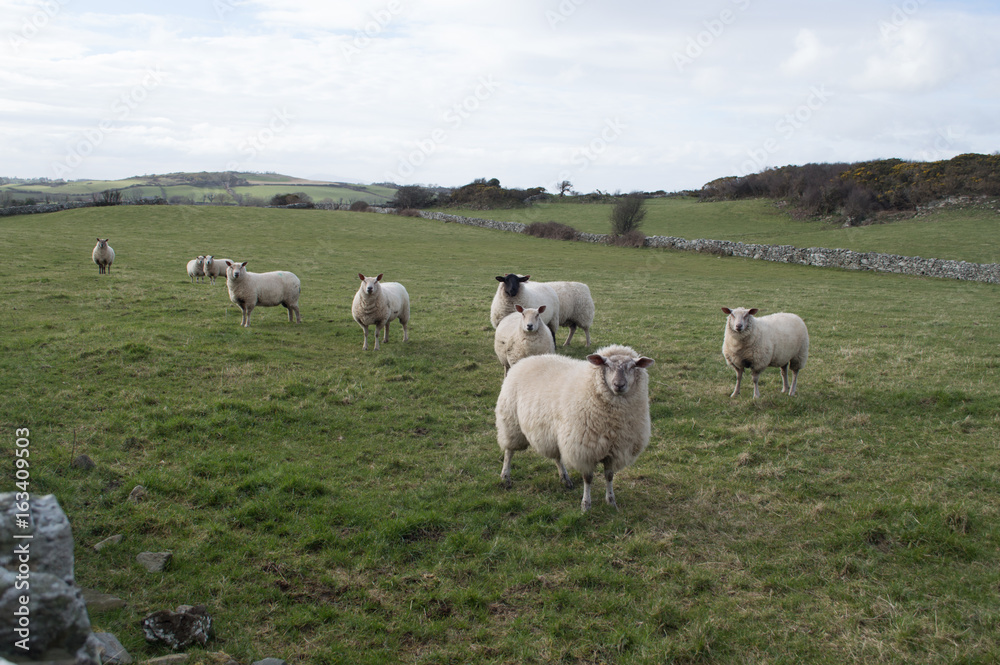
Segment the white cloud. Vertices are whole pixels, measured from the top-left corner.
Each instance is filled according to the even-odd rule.
[[[999,11],[943,3],[846,0],[836,6],[718,0],[708,4],[633,0],[613,6],[588,0],[523,0],[486,6],[454,0],[371,0],[354,4],[313,0],[291,4],[270,0],[182,0],[167,7],[143,0],[124,5],[106,0],[77,5],[64,0],[43,4],[58,9],[40,19],[43,3],[1,0],[7,27],[0,30],[1,133],[12,138],[0,159],[0,174],[53,176],[53,168],[98,130],[104,135],[67,177],[116,177],[178,169],[215,170],[235,161],[251,170],[283,170],[295,175],[326,173],[377,182],[418,153],[407,181],[459,185],[478,177],[497,177],[513,187],[553,182],[567,171],[577,190],[681,189],[733,172],[770,139],[780,139],[778,149],[767,153],[769,164],[935,154],[948,127],[963,127],[948,148],[993,152],[1000,132],[995,107],[1000,72]],[[826,86],[832,97],[790,133],[779,123],[800,110],[814,86]],[[628,127],[601,147],[601,131],[615,119]],[[281,113],[288,118],[278,132],[272,125]],[[678,52],[691,61],[678,67]]]

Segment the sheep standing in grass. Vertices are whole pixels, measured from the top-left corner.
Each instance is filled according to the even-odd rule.
[[[298,300],[300,293],[300,281],[296,275],[287,271],[275,271],[264,273],[254,273],[246,270],[247,262],[237,263],[227,260],[227,285],[231,301],[241,308],[243,315],[241,324],[244,328],[250,326],[251,313],[256,306],[267,307],[281,305],[287,309],[289,322],[301,322]]]
[[[569,346],[577,327],[582,328],[586,335],[586,346],[590,347],[590,328],[594,320],[595,306],[589,288],[586,284],[578,282],[557,281],[541,283],[554,289],[559,299],[559,326],[567,326],[571,329],[563,346]]]
[[[216,277],[225,276],[229,259],[216,259],[211,255],[205,256],[204,265],[204,273],[210,280],[212,284],[215,284]]]
[[[550,353],[555,353],[555,344],[547,328],[540,318],[546,309],[545,305],[536,308],[524,308],[520,305],[515,305],[516,311],[503,318],[496,328],[494,348],[497,356],[504,368],[505,378],[511,366],[526,357]]]
[[[103,239],[97,238],[97,243],[92,252],[92,259],[99,269],[99,274],[110,273],[111,266],[115,257],[115,252],[108,243],[109,239]]]
[[[403,327],[404,335],[403,341],[408,342],[408,332],[407,327],[410,316],[410,303],[408,293],[403,285],[395,282],[381,283],[383,274],[379,274],[375,277],[366,277],[359,273],[361,283],[352,303],[352,317],[362,327],[364,334],[363,350],[368,350],[368,325],[375,325],[375,350],[379,350],[379,335],[384,326],[383,342],[387,341],[389,326],[392,320],[398,319]]]
[[[191,279],[192,283],[204,281],[205,271],[205,263],[206,257],[200,254],[197,258],[190,260],[187,264],[187,273]]]
[[[500,281],[492,303],[490,319],[492,327],[496,328],[502,319],[509,314],[515,311],[515,306],[520,305],[526,308],[538,308],[544,305],[546,310],[543,316],[543,321],[550,330],[554,341],[560,320],[559,297],[553,288],[542,283],[529,283],[530,276],[522,276],[511,273],[504,276],[497,276],[495,280]]]
[[[544,456],[555,460],[561,480],[568,489],[573,487],[565,467],[580,470],[584,481],[584,492],[581,506],[584,512],[591,507],[591,486],[597,465],[602,463],[606,480],[606,502],[617,508],[612,484],[615,473],[631,464],[648,445],[651,429],[649,407],[647,368],[655,362],[650,358],[642,357],[629,347],[614,345],[602,348],[582,361],[554,354],[535,356],[523,359],[511,368],[503,383],[495,410],[499,446],[505,452],[500,480],[509,487],[511,483],[510,472],[513,452],[531,447]]]
[[[759,376],[766,367],[780,367],[782,379],[782,391],[792,396],[796,395],[797,373],[807,364],[809,339],[806,325],[800,317],[791,313],[776,313],[756,318],[757,308],[748,309],[740,307],[732,309],[723,306],[722,311],[728,315],[724,337],[723,354],[727,362],[737,372],[737,382],[731,397],[739,396],[744,369],[751,369],[754,388],[754,399],[760,399]],[[792,382],[788,381],[788,368],[793,372]]]

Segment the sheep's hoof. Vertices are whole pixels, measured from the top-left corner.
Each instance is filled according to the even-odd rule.
[[[581,503],[581,511],[585,513],[589,511],[591,504],[585,501]]]
[[[512,488],[512,481],[510,477],[505,477],[501,476],[501,487],[508,490]]]

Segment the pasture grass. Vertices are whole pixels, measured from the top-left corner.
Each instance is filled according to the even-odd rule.
[[[846,228],[820,219],[797,219],[768,199],[702,203],[692,197],[672,197],[646,200],[648,213],[640,230],[647,235],[675,236],[690,239],[702,238],[764,244],[793,245],[800,248],[819,247],[837,248],[984,263],[1000,262],[1000,211],[996,201],[959,207],[947,207],[909,218],[902,216],[893,222]],[[614,204],[580,204],[555,201],[512,210],[482,210],[439,209],[443,212],[525,223],[555,221],[588,233],[611,233],[609,217]]]
[[[128,607],[90,617],[96,628],[114,633],[140,660],[166,653],[144,642],[138,623],[148,612],[201,602],[215,619],[217,636],[208,648],[248,662],[271,655],[302,663],[987,663],[999,659],[1000,573],[1000,332],[993,322],[996,286],[547,240],[413,218],[328,211],[169,206],[92,208],[0,220],[2,327],[0,363],[5,467],[12,470],[14,427],[30,427],[33,491],[56,494],[74,526],[77,583],[124,598]],[[636,464],[616,477],[619,512],[597,500],[588,514],[580,513],[581,488],[563,490],[552,463],[527,450],[514,456],[512,490],[503,489],[492,413],[502,377],[487,317],[498,273],[588,282],[595,299],[594,347],[622,342],[657,360],[649,373],[653,439]],[[781,395],[778,370],[764,372],[761,401],[728,398],[736,377],[722,360],[723,305],[797,311],[811,328],[810,358],[794,400]],[[258,308],[246,330],[223,285],[190,284],[185,261],[204,252],[249,262],[250,270],[291,269],[302,279],[302,325],[288,324],[283,308]],[[349,314],[359,271],[406,284],[414,311],[408,345],[396,323],[381,351],[361,352],[361,332]],[[96,236],[108,237],[118,256],[110,275],[100,276],[89,255]],[[149,574],[134,561],[141,550],[174,552],[166,572]],[[71,468],[70,459],[84,452],[97,463],[91,472]],[[119,532],[123,542],[95,553],[93,544]],[[150,493],[140,504],[125,500],[137,483]],[[580,334],[565,354],[585,356]]]

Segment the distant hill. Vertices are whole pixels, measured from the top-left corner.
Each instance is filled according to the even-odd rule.
[[[92,200],[94,196],[109,190],[120,191],[125,201],[139,201],[157,199],[173,204],[237,204],[266,205],[275,194],[304,193],[314,202],[351,203],[358,200],[373,204],[381,204],[393,199],[396,188],[384,184],[368,185],[310,180],[274,173],[204,172],[181,172],[168,174],[136,176],[120,180],[64,180],[0,178],[0,207],[36,203],[51,203]]]

